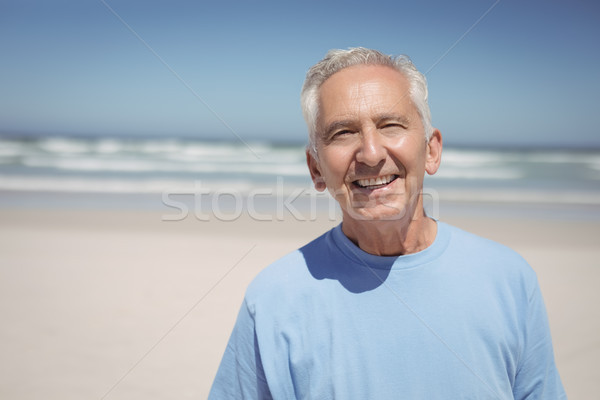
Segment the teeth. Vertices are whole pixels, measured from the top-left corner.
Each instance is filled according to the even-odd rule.
[[[386,175],[388,176],[376,177],[378,178],[365,179],[361,179],[357,181],[358,185],[364,187],[372,186],[383,185],[390,183],[394,178],[395,175]]]

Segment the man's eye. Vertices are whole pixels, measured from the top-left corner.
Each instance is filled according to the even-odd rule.
[[[350,134],[353,132],[349,130],[341,130],[336,132],[331,136],[334,138]]]
[[[405,128],[403,125],[395,123],[388,123],[390,124],[386,124],[379,128],[381,130],[384,132],[394,133],[397,132],[401,132],[405,130]]]

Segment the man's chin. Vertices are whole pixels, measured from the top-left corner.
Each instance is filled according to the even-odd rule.
[[[406,208],[402,207],[402,208],[385,205],[378,205],[373,207],[349,207],[345,210],[345,214],[352,219],[362,221],[392,221],[405,219],[407,215]]]

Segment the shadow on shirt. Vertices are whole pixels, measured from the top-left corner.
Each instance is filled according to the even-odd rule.
[[[310,273],[317,280],[329,279],[338,281],[345,289],[353,293],[361,293],[375,289],[384,284],[390,273],[395,257],[378,257],[377,267],[371,265],[364,252],[348,245],[339,246],[334,243],[331,232],[330,232],[301,248],[300,251],[303,255]]]

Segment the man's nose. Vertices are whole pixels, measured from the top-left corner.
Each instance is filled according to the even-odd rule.
[[[378,165],[383,160],[385,160],[387,152],[382,139],[377,129],[364,129],[361,135],[360,147],[357,152],[356,157],[357,161],[369,166],[374,167]]]

